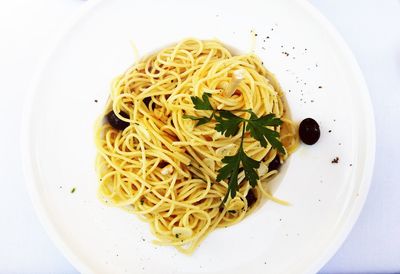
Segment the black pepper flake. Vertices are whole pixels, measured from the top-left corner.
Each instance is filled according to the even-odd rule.
[[[257,33],[254,34],[257,38],[258,34]]]
[[[269,35],[268,37],[267,35],[266,39],[270,39]]]
[[[342,145],[342,143],[338,143],[338,145]]]
[[[354,165],[350,164],[348,165],[351,167]]]
[[[312,103],[314,103],[314,100],[309,101]]]
[[[267,49],[263,46],[262,49],[265,50]]]
[[[96,103],[99,101],[96,99],[93,101]]]
[[[339,157],[335,157],[331,162],[332,164],[336,164],[339,163]]]
[[[318,86],[319,89],[322,89],[322,86]]]
[[[289,53],[287,52],[282,52],[282,54],[285,54],[283,55],[289,56]]]
[[[329,133],[333,132],[331,131],[333,130],[328,130]]]

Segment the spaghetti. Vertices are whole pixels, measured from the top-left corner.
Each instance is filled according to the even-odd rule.
[[[179,251],[190,254],[208,234],[216,228],[230,226],[240,221],[255,208],[263,196],[279,203],[286,203],[274,197],[268,190],[267,181],[279,171],[269,168],[271,162],[277,159],[281,163],[293,152],[299,141],[294,125],[288,117],[282,91],[275,77],[264,68],[258,57],[253,54],[233,56],[219,41],[206,41],[187,39],[174,46],[166,48],[138,62],[113,81],[110,99],[96,125],[95,140],[98,153],[96,166],[100,181],[99,192],[101,200],[136,214],[149,223],[158,244],[175,246]],[[228,110],[252,109],[258,116],[273,113],[284,122],[277,129],[280,134],[280,140],[287,153],[280,155],[269,145],[265,148],[247,134],[244,139],[244,149],[247,155],[261,163],[258,173],[260,179],[253,189],[246,180],[243,170],[239,174],[239,188],[235,197],[227,200],[224,207],[220,207],[228,187],[226,181],[216,182],[217,172],[224,164],[220,161],[224,156],[233,154],[238,149],[240,136],[226,137],[215,130],[215,120],[197,127],[192,120],[184,119],[184,115],[197,115],[203,111],[194,110],[191,96],[201,97],[204,92],[211,94],[210,101],[214,108]],[[128,124],[124,130],[117,130],[103,119],[111,110],[120,121]],[[232,80],[236,71],[240,71],[240,81],[236,81],[233,90],[225,92],[232,88]],[[254,205],[249,199],[250,195],[257,201]]]

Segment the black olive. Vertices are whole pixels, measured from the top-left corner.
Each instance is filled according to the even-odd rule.
[[[253,190],[251,189],[250,189],[246,196],[246,200],[247,200],[248,207],[251,207],[257,200],[256,196],[255,195]]]
[[[143,99],[143,103],[147,106],[145,107],[149,108],[149,105],[152,99],[151,97],[146,97]]]
[[[299,130],[299,134],[301,139],[305,144],[312,145],[316,143],[319,140],[320,136],[320,129],[318,124],[314,119],[310,118],[306,118],[300,123]]]
[[[113,110],[106,115],[107,119],[107,120],[112,127],[119,130],[123,130],[127,127],[129,126],[129,122],[123,121],[117,117]],[[123,117],[129,119],[129,115],[124,112],[121,111],[119,114]]]
[[[269,163],[268,168],[269,171],[274,170],[278,170],[281,165],[280,159],[279,155],[275,155],[277,156]]]

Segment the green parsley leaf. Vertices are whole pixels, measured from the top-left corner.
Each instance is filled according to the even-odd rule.
[[[224,198],[223,203],[225,203],[228,198],[230,193],[231,198],[235,198],[238,187],[238,174],[240,169],[240,165],[242,165],[245,173],[245,177],[248,179],[251,186],[254,187],[257,185],[257,181],[259,178],[257,171],[261,163],[247,156],[243,149],[242,143],[238,151],[234,156],[225,156],[222,160],[226,165],[221,168],[218,172],[216,181],[221,181],[225,179],[229,179],[228,190],[227,194]]]
[[[202,98],[202,99],[198,97],[194,96],[191,96],[191,99],[194,105],[194,108],[198,110],[213,110],[213,106],[212,108],[210,101],[209,103],[209,97],[212,95],[208,93],[203,93]]]
[[[224,110],[218,112],[218,115],[214,115],[217,122],[215,129],[226,137],[233,136],[235,136],[238,132],[240,128],[240,124],[244,121],[243,118],[239,117],[228,111]]]
[[[241,160],[244,170],[245,174],[245,178],[247,178],[251,186],[254,187],[257,185],[257,181],[259,180],[259,177],[257,173],[257,170],[260,166],[260,162],[253,159],[247,156],[245,152],[243,150],[242,154],[242,158]]]
[[[277,126],[282,124],[282,121],[278,118],[276,118],[274,114],[269,114],[258,118],[253,112],[250,119],[247,122],[247,130],[250,131],[250,135],[257,140],[258,140],[263,147],[267,147],[269,142],[273,148],[277,149],[280,153],[285,154],[285,150],[282,144],[279,139],[279,133],[271,129],[267,128],[267,126]]]
[[[213,116],[212,114],[210,117],[198,117],[190,115],[183,115],[184,120],[185,119],[189,119],[197,121],[196,126],[199,126],[207,123],[210,122]]]
[[[254,113],[255,112],[249,111],[251,114],[250,121],[253,121],[257,123],[258,125],[263,126],[277,126],[282,125],[283,121],[279,118],[275,117],[275,114],[271,113],[266,115],[264,115],[258,118],[256,114]]]
[[[71,193],[73,193],[77,190],[75,189],[77,188],[73,187],[70,192]]]
[[[218,182],[223,180],[228,179],[228,190],[222,202],[223,203],[225,203],[230,195],[232,199],[233,198],[237,195],[236,194],[238,187],[238,172],[241,160],[240,150],[239,150],[236,155],[230,156],[225,156],[222,160],[223,163],[225,163],[225,166],[218,170],[218,174],[216,179]]]

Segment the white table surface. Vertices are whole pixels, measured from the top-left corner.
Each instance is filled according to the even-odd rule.
[[[370,90],[371,97],[375,111],[377,134],[377,148],[375,168],[372,185],[368,199],[360,218],[344,244],[330,262],[323,269],[321,273],[400,273],[400,164],[399,160],[400,120],[400,0],[310,0],[337,28],[352,49],[363,71]],[[0,135],[0,177],[1,185],[0,214],[0,273],[76,273],[76,271],[50,241],[35,215],[26,189],[22,172],[19,145],[21,112],[30,78],[37,65],[45,46],[65,21],[85,3],[81,0],[0,0],[0,123],[2,127]]]

